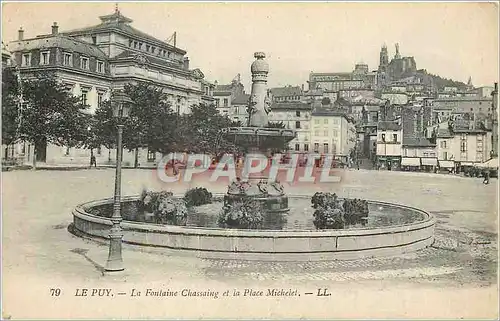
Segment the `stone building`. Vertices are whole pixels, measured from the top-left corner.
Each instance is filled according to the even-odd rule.
[[[277,123],[282,122],[287,129],[294,129],[296,132],[296,138],[289,142],[290,150],[294,152],[302,152],[306,153],[310,151],[311,138],[310,125],[311,113],[312,109],[310,104],[296,101],[298,102],[275,103],[271,105],[271,111],[269,114],[269,118],[270,122]]]
[[[311,152],[327,155],[332,155],[336,158],[339,158],[346,161],[354,148],[356,144],[356,131],[352,120],[347,117],[345,113],[341,113],[325,108],[315,108],[312,112],[310,122],[311,140],[312,148]]]
[[[73,95],[80,96],[83,102],[90,106],[90,111],[95,111],[102,101],[109,99],[112,90],[122,89],[125,84],[145,81],[163,88],[173,108],[179,113],[187,113],[191,105],[200,103],[213,104],[213,91],[215,86],[205,80],[202,71],[198,69],[190,69],[185,50],[156,38],[133,27],[132,20],[124,16],[117,8],[114,13],[99,17],[101,22],[94,26],[67,31],[60,31],[58,24],[54,23],[49,34],[26,38],[24,30],[20,29],[18,33],[18,39],[9,43],[9,48],[13,55],[13,60],[19,68],[22,77],[29,77],[33,72],[45,70],[54,72],[59,79]],[[87,163],[91,151],[64,148],[52,146],[37,146],[37,157],[39,162],[54,163]],[[152,155],[146,150],[141,150],[138,157],[140,165],[153,164],[159,155]],[[99,149],[96,156],[98,163],[108,162],[112,155]],[[124,162],[136,157],[125,151]],[[28,161],[29,155],[21,155]]]
[[[270,94],[271,98],[274,103],[291,102],[299,102],[304,100],[304,88],[299,86],[291,86],[290,85],[283,87],[277,87],[269,89]]]
[[[377,76],[377,85],[382,87],[388,84],[393,81],[398,80],[405,77],[413,75],[417,71],[416,62],[414,57],[402,57],[399,51],[399,44],[395,44],[395,54],[393,58],[389,62],[389,55],[386,44],[384,44],[381,49],[380,53],[379,66]]]

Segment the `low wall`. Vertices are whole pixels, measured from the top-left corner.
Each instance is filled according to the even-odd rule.
[[[421,249],[431,245],[434,240],[435,219],[430,214],[418,209],[389,203],[368,201],[372,204],[402,208],[420,213],[426,218],[419,222],[403,225],[378,228],[361,228],[342,230],[298,231],[243,230],[173,226],[125,221],[121,222],[124,233],[123,241],[132,244],[189,251],[200,257],[213,258],[253,260],[292,261],[307,261],[345,259],[352,259],[368,257],[396,255]],[[94,237],[108,238],[110,228],[112,224],[110,219],[105,218],[90,214],[86,210],[95,206],[112,203],[113,199],[106,199],[83,204],[75,208],[73,212],[75,231]],[[134,201],[138,197],[124,197],[123,202]]]

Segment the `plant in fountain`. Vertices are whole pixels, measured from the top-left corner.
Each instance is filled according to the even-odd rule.
[[[368,218],[369,210],[368,203],[366,200],[358,199],[345,199],[343,203],[343,207],[345,212],[345,220],[348,225],[365,224]]]
[[[336,194],[316,192],[311,199],[312,206],[316,209],[314,213],[314,224],[317,229],[342,229],[347,225],[366,224],[369,213],[368,201],[359,199],[348,199],[340,200]]]
[[[205,188],[199,187],[188,190],[185,194],[184,199],[185,202],[188,207],[195,206],[199,206],[212,203],[212,193],[211,193]]]
[[[251,198],[246,198],[239,201],[225,204],[220,213],[218,219],[218,223],[219,227],[224,228],[251,229],[261,229],[264,221],[264,211],[261,203]]]
[[[144,190],[143,191],[139,200],[139,209],[145,212],[153,213],[156,224],[181,225],[186,225],[188,211],[184,200],[180,199],[174,198],[172,193],[167,191],[155,192]]]
[[[317,230],[318,229],[343,229],[345,225],[345,212],[341,202],[338,198],[336,194],[318,192],[313,195],[311,200],[312,204],[315,209],[313,222]]]

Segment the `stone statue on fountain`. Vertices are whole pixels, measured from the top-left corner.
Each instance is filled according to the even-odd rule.
[[[269,66],[265,59],[265,53],[261,52],[256,52],[253,56],[257,59],[251,64],[252,82],[251,92],[247,107],[248,119],[248,123],[247,127],[234,127],[228,128],[223,131],[224,135],[230,140],[243,145],[247,147],[249,152],[268,152],[268,146],[277,139],[283,139],[284,142],[288,142],[294,139],[296,135],[295,130],[276,128],[268,128],[269,119],[269,115],[271,111],[272,100],[270,96],[270,92],[267,87],[267,78],[269,71]],[[228,186],[228,191],[224,201],[231,203],[248,197],[252,197],[259,200],[269,212],[284,212],[288,211],[288,200],[284,192],[283,185],[277,181],[273,182],[269,182],[266,177],[249,177],[245,182],[239,179]]]

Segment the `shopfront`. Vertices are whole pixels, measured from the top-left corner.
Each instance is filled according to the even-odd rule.
[[[439,160],[439,171],[444,172],[453,173],[456,171],[455,168],[455,163],[454,161],[446,160]]]
[[[437,172],[438,161],[437,158],[421,158],[422,170],[426,172]]]
[[[406,171],[419,171],[421,168],[421,163],[420,158],[416,157],[403,157],[401,160],[401,170]]]
[[[396,171],[400,169],[401,167],[401,157],[397,156],[379,156],[378,159],[378,165],[380,170],[391,170]]]

